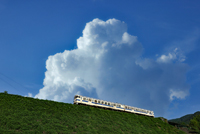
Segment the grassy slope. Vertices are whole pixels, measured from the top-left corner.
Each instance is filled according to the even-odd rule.
[[[0,133],[63,133],[103,133],[136,133],[140,134],[145,133],[160,134],[165,133],[173,134],[185,133],[156,118],[154,118],[127,113],[120,112],[107,110],[85,106],[76,105],[51,101],[35,99],[27,97],[22,97],[22,96],[0,93]]]
[[[200,111],[195,112],[194,114],[190,114],[183,116],[179,118],[169,120],[169,121],[181,124],[183,121],[185,124],[189,124],[191,119],[193,119],[194,116],[195,118],[195,116],[200,114]]]

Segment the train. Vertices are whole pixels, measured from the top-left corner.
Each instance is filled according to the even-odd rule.
[[[118,111],[132,113],[136,114],[141,115],[147,116],[154,117],[154,112],[152,111],[139,108],[126,105],[125,105],[118,103],[111,102],[97,99],[84,96],[80,95],[75,95],[74,98],[73,104],[84,105],[92,106],[106,109]]]

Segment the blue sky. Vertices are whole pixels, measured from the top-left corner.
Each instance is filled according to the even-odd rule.
[[[48,99],[70,103],[72,103],[72,96],[77,93],[92,97],[121,103],[146,109],[153,110],[156,116],[162,116],[169,119],[178,117],[199,111],[200,105],[200,100],[199,96],[200,92],[200,64],[199,60],[200,56],[200,8],[199,10],[200,2],[196,0],[192,1],[152,1],[88,0],[84,1],[78,0],[71,1],[59,0],[61,1],[45,0],[41,1],[37,0],[32,1],[26,0],[0,0],[0,92],[7,91],[12,94],[37,97],[43,99]]]

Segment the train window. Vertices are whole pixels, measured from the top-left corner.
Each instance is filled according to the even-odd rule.
[[[105,102],[105,105],[107,105],[107,102]]]
[[[116,104],[113,105],[116,106]]]
[[[86,100],[86,98],[83,98],[83,100]]]
[[[100,103],[100,101],[97,102]]]
[[[110,105],[110,103],[107,104]]]
[[[97,103],[97,100],[95,100],[95,103]]]
[[[101,103],[102,104],[104,104],[103,100]]]
[[[88,100],[91,101],[91,99]]]

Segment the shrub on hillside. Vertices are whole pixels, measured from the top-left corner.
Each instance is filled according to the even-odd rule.
[[[200,115],[195,116],[193,119],[191,119],[189,124],[191,128],[191,130],[198,132],[200,132]]]

